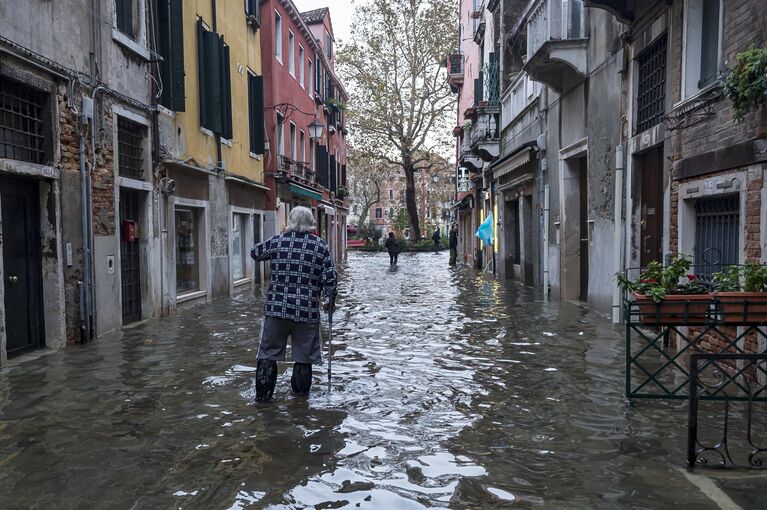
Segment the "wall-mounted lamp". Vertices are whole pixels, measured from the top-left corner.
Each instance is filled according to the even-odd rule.
[[[324,128],[324,125],[320,123],[315,119],[313,123],[308,126],[310,138],[314,140],[319,140],[322,136]]]

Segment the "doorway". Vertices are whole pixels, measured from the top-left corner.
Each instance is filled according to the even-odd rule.
[[[662,165],[662,150],[656,149],[641,156],[640,165],[640,187],[641,193],[640,208],[640,263],[642,267],[646,267],[648,263],[655,260],[662,261],[663,237],[663,202],[664,198]]]
[[[519,279],[520,275],[520,244],[519,221],[519,202],[516,200],[505,202],[506,209],[505,213],[506,241],[506,263],[505,267],[507,278],[514,279]]]
[[[522,256],[521,260],[522,274],[522,281],[525,285],[532,286],[534,282],[533,279],[533,242],[534,244],[532,218],[533,208],[531,195],[526,195],[521,198],[521,226],[520,230],[521,234],[520,238],[522,242]]]
[[[121,237],[120,248],[122,311],[123,325],[128,324],[141,320],[141,276],[139,227],[140,196],[139,191],[120,187],[120,217]]]
[[[588,301],[589,267],[589,247],[591,240],[590,226],[588,218],[588,192],[587,169],[587,161],[585,157],[578,160],[578,176],[579,185],[578,189],[579,197],[579,224],[580,240],[579,261],[580,269],[579,273],[580,285],[580,290],[579,299],[582,301]]]
[[[44,347],[42,304],[41,255],[38,186],[34,181],[0,178],[0,197],[3,226],[2,241],[6,344],[6,350],[9,357]]]

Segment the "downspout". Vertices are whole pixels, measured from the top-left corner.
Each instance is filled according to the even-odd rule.
[[[549,263],[549,229],[550,207],[550,193],[549,184],[545,184],[543,189],[544,199],[543,224],[543,284],[542,286],[545,300],[549,297],[550,278]]]
[[[96,113],[98,109],[96,105],[96,95],[106,89],[102,86],[98,86],[93,91],[91,97],[91,102],[93,106],[93,118],[91,124],[91,152],[92,160],[90,170],[86,173],[87,213],[87,243],[88,247],[87,264],[87,272],[88,276],[87,285],[87,291],[88,297],[86,303],[90,306],[89,315],[92,322],[95,311],[93,293],[93,277],[94,265],[92,257],[93,243],[93,208],[92,185],[92,173],[96,167]],[[89,340],[93,338],[90,335]]]
[[[614,273],[619,273],[622,269],[621,265],[622,255],[622,242],[621,213],[624,166],[624,149],[623,145],[617,145],[616,150],[614,205],[614,228],[613,251],[613,261]],[[612,318],[613,325],[619,323],[621,312],[620,300],[621,294],[619,289],[616,284],[613,289]]]
[[[150,71],[153,77],[150,102],[152,115],[151,119],[152,139],[152,160],[153,178],[158,181],[161,158],[158,100],[163,91],[159,85],[160,81],[159,62],[153,62]],[[167,284],[165,278],[166,234],[165,227],[165,209],[165,199],[159,185],[157,191],[158,198],[157,202],[159,209],[157,213],[160,242],[159,271],[160,279],[160,304],[161,314],[165,309],[165,295],[167,291]],[[157,0],[149,0],[150,13],[149,20],[150,25],[148,39],[151,51],[158,55],[157,35],[159,8]]]
[[[81,220],[83,255],[83,281],[81,285],[81,299],[80,304],[82,324],[81,327],[82,332],[81,339],[81,343],[85,343],[91,339],[91,331],[92,327],[91,318],[91,303],[90,299],[91,279],[90,246],[88,220],[89,216],[88,211],[88,181],[86,169],[86,141],[87,117],[82,113],[79,118],[80,130],[79,148],[80,166],[81,192]]]

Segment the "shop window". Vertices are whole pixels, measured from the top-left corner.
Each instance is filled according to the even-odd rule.
[[[176,246],[176,268],[177,294],[182,294],[202,290],[200,279],[200,263],[199,226],[199,213],[194,209],[181,209],[177,208],[175,212]]]
[[[245,263],[247,259],[245,252],[246,244],[243,238],[249,215],[233,213],[232,230],[232,252],[231,256],[232,260],[232,277],[234,281],[246,278],[246,270]]]
[[[120,176],[135,179],[142,179],[145,165],[144,154],[144,146],[146,135],[146,127],[141,124],[134,122],[122,117],[118,117],[118,172]]]
[[[47,110],[49,102],[49,94],[3,77],[0,81],[0,158],[5,158],[39,164],[46,164],[50,159],[50,141],[51,137],[50,128],[50,115]]]

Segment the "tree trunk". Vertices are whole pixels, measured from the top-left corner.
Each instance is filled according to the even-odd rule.
[[[410,222],[411,229],[410,240],[417,241],[421,239],[420,227],[416,200],[415,181],[414,175],[415,171],[412,161],[412,157],[403,153],[403,166],[406,178],[406,207]]]
[[[370,208],[373,204],[369,204],[365,206],[364,206],[359,216],[358,221],[358,229],[364,227],[366,222],[368,213]]]

